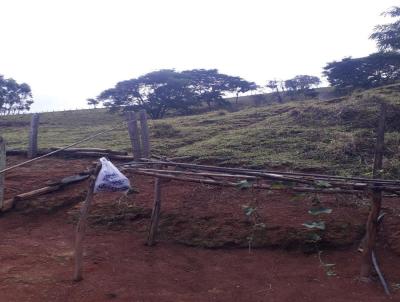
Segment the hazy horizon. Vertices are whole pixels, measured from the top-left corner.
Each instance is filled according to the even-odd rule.
[[[199,68],[217,68],[220,72],[240,77],[264,85],[268,79],[287,79],[299,74],[320,75],[326,63],[349,56],[356,57],[365,56],[377,50],[374,42],[368,39],[375,25],[391,21],[379,14],[400,2],[392,0],[368,1],[343,0],[324,2],[316,0],[300,1],[281,0],[278,4],[255,0],[245,1],[187,1],[177,0],[163,1],[159,0],[143,1],[78,1],[22,0],[8,1],[1,0],[0,23],[3,37],[0,49],[0,74],[31,85],[35,101],[31,111],[46,111],[81,108],[86,108],[86,99],[97,96],[102,91],[113,86],[119,81],[130,79],[158,69],[173,68],[180,70]]]

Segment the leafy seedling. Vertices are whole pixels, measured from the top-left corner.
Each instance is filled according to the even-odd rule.
[[[249,206],[243,206],[243,210],[246,216],[251,216],[256,210],[256,208],[253,208]]]
[[[308,212],[308,213],[315,216],[317,215],[324,214],[328,214],[332,213],[332,209],[328,208],[327,208],[320,206],[321,207],[317,207],[311,208]]]
[[[310,243],[317,243],[321,241],[322,240],[321,236],[316,233],[309,233],[307,237],[308,237],[306,241]]]
[[[239,189],[242,190],[248,189],[252,187],[253,185],[252,183],[246,180],[243,180],[241,181],[236,184]]]
[[[329,182],[321,180],[317,180],[319,181],[315,181],[315,185],[320,188],[331,188],[332,186]]]
[[[321,257],[322,252],[320,250],[318,253],[318,257],[321,265],[324,269],[327,276],[335,276],[337,275],[334,269],[334,268],[336,264],[331,263],[327,263],[323,262],[322,258]]]
[[[326,226],[325,228],[325,222],[321,221],[314,221],[312,222],[308,222],[301,224],[304,226],[310,229],[314,229],[325,230]]]

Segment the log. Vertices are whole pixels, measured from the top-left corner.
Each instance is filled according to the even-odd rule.
[[[76,229],[75,242],[75,249],[74,253],[75,263],[74,275],[73,277],[74,281],[80,281],[83,279],[82,274],[83,247],[83,240],[87,224],[87,219],[90,209],[91,204],[93,199],[95,182],[98,174],[101,168],[101,164],[99,162],[96,166],[94,173],[90,177],[90,181],[86,198],[82,206],[81,211],[81,215],[78,222]]]
[[[136,168],[132,168],[135,170],[143,172],[165,173],[171,174],[190,175],[200,176],[211,177],[236,178],[235,179],[239,178],[244,179],[249,179],[254,180],[258,178],[254,176],[235,174],[237,175],[218,173],[214,173],[194,172],[181,171],[167,170],[150,169]],[[130,170],[129,168],[126,170]]]
[[[147,244],[152,247],[155,243],[156,237],[158,230],[159,221],[161,206],[161,182],[162,182],[161,178],[156,177],[158,178],[155,178],[154,189],[154,202],[152,211],[150,227],[149,231]]]
[[[141,150],[139,133],[137,121],[136,112],[127,112],[128,131],[131,142],[132,150],[134,159],[137,160],[141,159],[142,154]]]
[[[292,182],[301,183],[311,185],[313,184],[313,181],[287,176],[280,175],[279,172],[269,173],[254,171],[245,170],[232,168],[227,168],[211,166],[204,166],[192,164],[181,163],[161,162],[149,162],[151,163],[155,163],[159,165],[172,166],[177,166],[192,169],[202,169],[203,166],[204,170],[219,172],[238,173],[245,175],[258,177],[277,181]],[[141,159],[146,160],[147,159]]]
[[[39,114],[36,113],[32,115],[30,127],[29,141],[28,152],[27,151],[28,158],[32,159],[33,158],[37,156],[38,143],[37,142],[38,133],[39,119]]]
[[[122,155],[127,155],[129,154],[125,151],[118,151],[109,149],[97,148],[69,148],[65,150],[62,151],[67,153],[74,152],[97,152],[109,154]],[[60,147],[51,147],[53,148],[49,148],[53,151],[63,149]]]
[[[4,201],[3,207],[1,208],[1,212],[5,212],[13,208],[16,202],[23,200],[25,200],[39,196],[45,194],[59,190],[62,187],[59,185],[54,185],[52,186],[48,186],[28,192],[17,195],[13,198]]]
[[[147,114],[145,110],[140,110],[139,115],[140,117],[141,131],[142,152],[142,156],[145,158],[150,158],[150,148],[149,133],[147,121]]]
[[[61,187],[61,185],[57,185],[55,186],[48,186],[38,189],[25,193],[19,194],[16,196],[14,198],[15,201],[25,200],[42,195],[48,193],[56,191],[60,189]]]
[[[112,151],[111,153],[94,151],[71,151],[68,149],[57,152],[57,156],[80,157],[102,157],[104,156],[110,159],[123,160],[134,160],[133,156],[129,155],[124,155],[124,153],[127,154],[127,152]],[[6,155],[26,155],[27,151],[25,150],[11,149],[6,151]],[[54,148],[49,149],[41,149],[37,150],[37,155],[44,155],[61,149]]]
[[[0,135],[0,171],[6,168],[6,144],[4,139]],[[0,210],[3,206],[4,202],[4,194],[5,186],[4,188],[5,182],[5,173],[0,173]]]
[[[378,187],[373,189],[372,196],[372,206],[367,220],[366,231],[365,246],[363,250],[361,270],[361,277],[364,279],[369,279],[371,275],[373,267],[372,258],[372,254],[376,243],[378,219],[380,213],[382,200],[382,188]],[[384,146],[386,111],[386,106],[385,102],[381,102],[380,114],[377,133],[377,140],[375,148],[374,164],[373,169],[373,178],[376,179],[381,177],[382,169]]]
[[[10,156],[17,156],[21,155],[23,156],[27,156],[27,151],[25,150],[9,149],[7,151],[6,149],[6,154]]]
[[[123,160],[133,160],[134,158],[133,156],[127,155],[122,155],[112,154],[97,152],[75,152],[70,154],[73,156],[88,157],[97,157],[95,158],[102,157],[106,157],[110,159]]]
[[[325,180],[327,181],[332,180],[354,181],[358,182],[361,181],[369,183],[378,184],[391,184],[400,185],[400,180],[392,180],[372,179],[357,177],[345,177],[328,175],[318,174],[301,173],[297,172],[274,171],[262,170],[257,170],[238,168],[221,167],[217,166],[202,165],[187,163],[181,163],[169,161],[158,161],[150,160],[145,158],[141,158],[140,160],[150,165],[178,166],[184,168],[200,170],[212,171],[216,172],[239,173],[243,174],[252,175],[255,173],[260,173],[264,174],[267,173],[284,175],[295,176],[311,177],[315,180]]]
[[[186,177],[182,177],[170,175],[166,173],[162,173],[144,172],[136,170],[131,170],[133,174],[143,175],[181,181],[191,182],[205,184],[223,186],[230,187],[234,187],[238,188],[241,184],[237,183],[225,181],[219,181],[207,179],[203,179]],[[291,186],[283,187],[276,187],[265,184],[253,184],[252,187],[256,189],[277,190],[291,190],[297,192],[315,193],[330,194],[360,194],[360,191],[353,190],[333,189],[321,189],[302,187],[289,187]]]
[[[76,183],[87,179],[90,175],[75,175],[73,176],[66,177],[59,181],[55,182],[51,182],[48,186],[37,189],[24,193],[18,194],[13,198],[5,201],[1,210],[3,212],[7,211],[13,208],[16,202],[23,200],[27,200],[38,196],[57,191],[66,186],[70,184]]]
[[[163,161],[147,161],[146,159],[142,159],[143,162],[149,165],[158,165],[162,164],[166,166],[179,167],[186,169],[197,170],[221,172],[233,174],[238,173],[245,175],[251,175],[273,180],[300,183],[312,186],[318,187],[317,181],[323,180],[329,182],[330,185],[348,190],[358,190],[363,191],[372,189],[378,186],[384,190],[391,192],[399,191],[400,185],[397,181],[374,179],[368,179],[372,182],[365,183],[346,181],[341,181],[337,180],[329,181],[323,178],[316,178],[312,179],[298,176],[294,177],[290,176],[286,177],[287,173],[280,175],[281,172],[267,173],[261,172],[262,170],[253,170],[234,168],[230,168],[211,166],[207,166],[184,163],[178,163]],[[357,177],[354,181],[358,181]],[[352,180],[352,177],[347,179]]]

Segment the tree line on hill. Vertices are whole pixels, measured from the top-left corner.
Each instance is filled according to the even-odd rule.
[[[283,97],[287,96],[297,99],[305,99],[315,97],[317,92],[313,89],[322,83],[318,77],[309,75],[298,75],[291,79],[283,80],[268,80],[265,86],[261,86],[237,76],[232,76],[220,73],[217,69],[198,69],[179,71],[172,69],[165,69],[151,72],[136,78],[119,82],[115,86],[104,91],[96,98],[87,99],[87,103],[96,107],[99,103],[113,112],[141,109],[145,109],[153,119],[163,118],[170,111],[186,114],[203,107],[210,109],[228,105],[226,95],[234,95],[237,103],[239,95],[265,87],[273,92],[278,102],[283,102]],[[323,74],[327,79],[331,86],[340,91],[349,91],[359,88],[366,89],[394,83],[400,80],[400,17],[400,7],[393,7],[383,14],[396,19],[394,22],[376,26],[369,39],[376,40],[379,52],[360,58],[347,57],[341,60],[328,63],[323,69]],[[25,83],[19,84],[13,79],[0,75],[0,114],[11,114],[29,110],[33,101],[30,86]]]
[[[152,72],[134,79],[120,82],[114,87],[104,91],[95,99],[87,99],[88,104],[95,106],[100,103],[112,112],[145,109],[152,118],[157,119],[162,118],[170,111],[182,114],[189,114],[195,110],[204,107],[210,110],[214,108],[220,108],[231,104],[224,98],[228,95],[235,95],[236,103],[240,94],[255,90],[260,87],[253,82],[248,81],[236,76],[232,76],[220,73],[215,69],[199,69],[187,70],[179,72],[171,68]],[[316,86],[320,83],[320,78],[306,75],[299,75],[282,83],[289,94],[290,93],[311,92],[311,87]]]
[[[210,110],[213,106],[227,105],[227,101],[223,98],[228,94],[235,94],[237,100],[240,93],[244,93],[258,89],[260,86],[239,77],[230,76],[220,73],[215,69],[209,70],[197,69],[179,72],[172,70],[159,70],[131,80],[119,82],[115,87],[105,90],[95,99],[88,99],[88,103],[95,106],[100,103],[111,111],[139,109],[145,109],[154,118],[161,118],[170,110],[187,114],[196,107],[200,107],[205,103]],[[400,80],[400,18],[391,23],[377,26],[369,38],[376,41],[379,51],[362,58],[354,58],[348,57],[341,60],[328,63],[323,70],[323,74],[327,79],[331,86],[340,91],[351,91],[358,88],[366,89],[394,83]],[[276,96],[278,102],[283,102],[283,96],[296,96],[299,100],[302,95],[303,99],[315,97],[316,93],[313,88],[317,87],[321,82],[318,77],[307,75],[298,75],[291,79],[285,80],[271,80],[266,83],[265,87],[269,88]],[[400,17],[400,7],[394,7],[383,14],[393,18]]]

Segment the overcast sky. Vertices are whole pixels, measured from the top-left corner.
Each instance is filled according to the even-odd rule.
[[[198,68],[215,68],[230,75],[236,75],[263,85],[269,79],[286,79],[302,73],[321,76],[322,67],[328,62],[341,59],[346,56],[364,56],[376,51],[375,43],[368,38],[375,24],[390,22],[390,18],[381,18],[380,13],[392,6],[400,4],[399,0],[241,0],[91,0],[0,0],[0,74],[30,84],[35,100],[34,111],[85,108],[87,98],[96,96],[103,90],[114,86],[116,82],[136,77],[151,71],[164,68],[174,68],[178,70]]]

